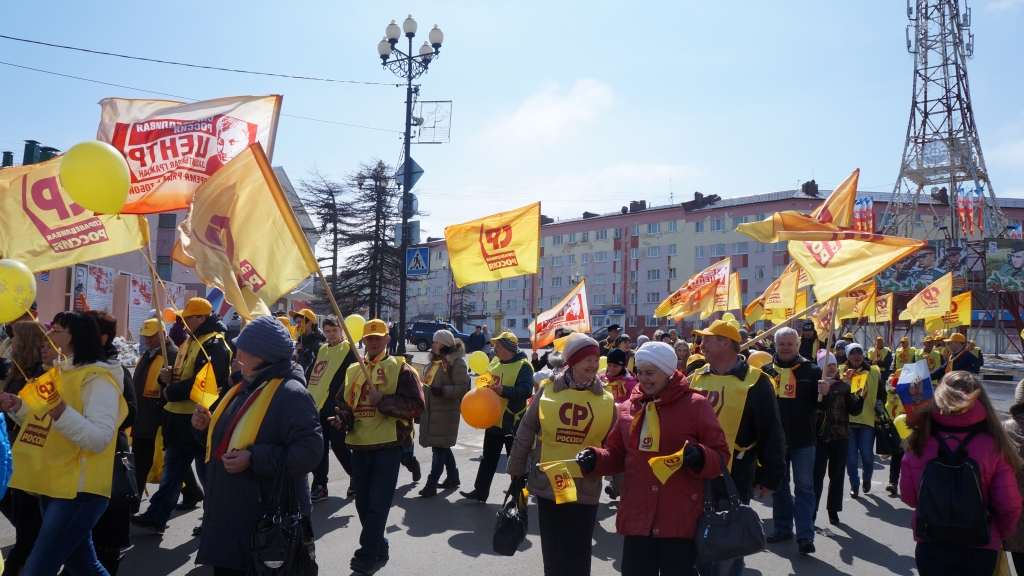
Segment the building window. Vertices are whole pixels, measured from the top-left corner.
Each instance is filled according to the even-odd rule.
[[[158,221],[158,227],[161,229],[174,229],[176,226],[176,214],[160,214]]]
[[[742,280],[747,280],[748,278],[748,268],[745,267],[738,270],[739,274],[739,278]]]
[[[556,306],[559,302],[561,298],[555,297],[551,297],[549,301],[549,306],[552,307]]]
[[[568,264],[573,266],[576,262],[575,254],[569,254],[568,257]]]
[[[668,246],[668,255],[673,256],[677,254],[677,251],[676,244],[673,244]]]
[[[773,265],[773,279],[778,279],[783,273],[785,269],[786,265]]]
[[[615,228],[614,231],[614,238],[617,238],[615,239],[621,238],[621,228]]]
[[[581,259],[582,264],[588,264],[589,262],[589,253],[583,253]]]
[[[552,239],[552,244],[555,245],[561,245],[563,242],[563,238],[562,234],[557,236],[553,236]]]
[[[660,303],[661,300],[659,292],[647,292],[646,295],[646,303]]]
[[[652,246],[647,248],[647,255],[649,258],[660,257],[660,246]]]
[[[603,295],[595,295],[593,298],[593,302],[594,306],[604,306],[605,304],[605,296]]]
[[[439,303],[434,303],[433,306],[433,310],[435,313],[439,312],[441,308],[441,304]]]
[[[568,234],[568,243],[571,244],[575,244],[576,242],[576,235],[575,233],[572,233]]]
[[[499,300],[495,301],[495,310],[501,310],[501,302],[502,301]]]
[[[788,251],[788,245],[787,241],[781,241],[773,243],[773,251],[777,252]]]
[[[595,240],[606,240],[607,238],[607,230],[599,230],[595,232]]]
[[[754,273],[755,280],[763,280],[765,276],[765,266],[756,266],[755,269],[755,275]]]
[[[695,258],[700,259],[704,258],[705,256],[704,250],[704,246],[695,246]]]
[[[725,218],[720,219],[713,219],[711,222],[711,231],[715,232],[720,231],[725,231]]]
[[[544,286],[544,282],[543,277],[539,277],[537,280],[537,284],[538,288],[543,288]]]
[[[677,230],[677,221],[672,220],[668,224],[668,231],[671,232],[676,232]]]
[[[440,287],[435,287],[434,291],[434,295],[441,295],[442,291],[442,288]]]
[[[766,219],[766,214],[762,213],[757,213],[759,214],[755,214],[754,219],[758,222],[762,221]]]
[[[507,328],[516,328],[517,322],[518,321],[514,318],[510,318],[512,319],[507,319],[506,324]]]
[[[511,279],[507,281],[507,289],[512,290],[514,290],[518,288],[518,281],[513,279]]]
[[[668,278],[671,279],[676,279],[677,277],[677,272],[676,268],[669,268],[668,271]]]
[[[733,229],[734,229],[740,224],[749,222],[749,216],[743,216],[739,217],[734,217],[733,220]]]
[[[628,327],[636,327],[637,325],[637,317],[635,316],[629,316],[628,319]]]
[[[633,270],[635,271],[630,271],[630,282],[637,282],[637,271]]]
[[[633,225],[631,230],[632,234],[630,235],[635,236],[639,236],[639,232],[640,226],[638,225]]]
[[[562,256],[552,256],[551,259],[551,266],[553,267],[562,265]]]
[[[604,273],[600,273],[595,275],[595,284],[605,284],[606,282],[606,274]]]
[[[617,284],[621,282],[622,276],[621,272],[615,272],[613,275],[613,282]]]
[[[562,277],[560,276],[555,276],[550,279],[551,281],[551,287],[560,287],[562,284]]]
[[[620,261],[621,259],[621,250],[615,250],[613,256],[614,261]]]
[[[634,260],[638,259],[639,257],[639,249],[637,248],[631,248],[630,251],[630,258]]]
[[[157,267],[157,273],[160,278],[165,281],[171,281],[172,273],[172,261],[170,256],[157,256],[156,269]]]
[[[595,262],[605,262],[607,257],[607,253],[604,251],[599,252],[595,253]]]
[[[647,280],[660,280],[660,269],[649,269],[647,272]]]
[[[621,305],[621,294],[614,294],[613,297],[613,305]]]
[[[660,223],[652,223],[647,225],[647,234],[657,234],[661,232],[660,227]]]
[[[637,304],[638,302],[638,294],[632,292],[629,296],[629,303],[632,304]]]
[[[483,302],[482,300],[482,305],[481,309],[483,310],[487,310],[488,308],[488,303],[485,299]]]
[[[702,221],[698,221],[700,222],[695,222],[695,233],[703,233],[705,228],[705,223]]]
[[[581,242],[588,242],[589,232],[584,232],[582,233],[581,234]]]
[[[516,308],[517,306],[517,300],[513,299],[510,299],[506,301],[506,308],[509,309]]]
[[[442,250],[440,250],[435,253],[436,255],[436,260],[443,260],[445,256],[446,251]]]
[[[717,257],[721,256],[722,257],[726,256],[726,251],[725,244],[715,244],[717,245],[712,245],[711,250],[711,257]]]
[[[650,327],[654,327],[659,325],[659,319],[653,316],[645,316],[645,326]]]
[[[759,242],[755,242],[754,245],[754,252],[757,253],[764,253],[766,249],[766,248],[765,244]]]
[[[538,298],[537,301],[537,305],[541,312],[542,310],[543,312],[543,298]]]
[[[733,253],[738,255],[743,254],[748,254],[749,245],[748,242],[738,242],[733,244]]]
[[[920,214],[916,214],[918,215],[915,215],[915,228],[921,228],[922,226],[922,219]]]

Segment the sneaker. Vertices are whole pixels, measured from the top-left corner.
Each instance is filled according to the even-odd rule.
[[[808,539],[799,539],[798,542],[798,550],[800,554],[810,554],[816,552],[815,547],[813,541]]]
[[[164,534],[167,527],[166,525],[160,525],[146,517],[145,515],[141,514],[130,517],[130,525],[147,529],[158,534]]]
[[[829,519],[829,523],[833,525],[837,525],[841,523],[837,512],[829,511],[828,514]]]
[[[778,543],[784,541],[789,540],[793,538],[793,534],[791,533],[776,531],[766,537],[766,543]]]
[[[346,497],[349,498],[354,498],[356,492],[354,486],[350,483],[349,487],[347,488]]]
[[[887,493],[888,491],[890,495],[895,496],[896,496],[898,492],[898,488],[897,484],[893,483],[889,483],[886,487]]]
[[[862,490],[864,494],[868,494],[870,492],[871,484],[870,482],[866,481],[864,481],[862,485]]]
[[[857,485],[851,485],[850,493],[850,497],[853,499],[857,499],[859,496],[859,486]]]
[[[433,497],[437,495],[437,487],[435,486],[427,485],[422,489],[418,492],[419,496],[427,498],[429,497]]]
[[[322,501],[328,499],[328,492],[326,486],[314,486],[311,492],[311,502],[314,503]]]
[[[192,533],[194,537],[201,537],[202,535],[202,519],[200,519],[197,525],[193,528]]]

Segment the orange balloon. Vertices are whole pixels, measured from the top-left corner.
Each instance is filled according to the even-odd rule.
[[[176,315],[173,309],[169,308],[165,308],[162,312],[162,317],[164,321],[169,322],[176,322]]]
[[[478,429],[486,429],[497,424],[502,415],[502,408],[498,395],[488,388],[473,388],[463,397],[460,407],[460,411],[463,418],[471,427]]]
[[[764,351],[753,351],[748,358],[748,364],[754,367],[759,368],[765,364],[772,361],[772,355]]]

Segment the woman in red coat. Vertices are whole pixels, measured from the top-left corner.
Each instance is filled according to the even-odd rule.
[[[642,576],[664,574],[695,574],[696,551],[693,538],[697,522],[702,512],[705,480],[715,478],[722,473],[722,457],[727,462],[730,455],[724,433],[710,404],[706,398],[689,387],[685,374],[676,369],[677,357],[671,346],[660,342],[649,342],[636,352],[636,373],[639,383],[622,407],[604,448],[589,447],[576,457],[588,478],[625,472],[616,524],[618,532],[623,535],[622,574],[626,576]],[[665,480],[659,479],[649,461],[652,457],[669,457],[660,471]],[[673,454],[682,458],[682,462],[672,459]]]

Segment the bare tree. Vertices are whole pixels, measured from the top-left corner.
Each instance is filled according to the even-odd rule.
[[[310,179],[300,182],[300,191],[303,203],[308,213],[315,222],[313,229],[303,231],[318,233],[321,239],[321,247],[328,252],[328,256],[318,258],[319,263],[330,261],[330,272],[327,276],[333,292],[338,293],[338,280],[339,252],[344,246],[343,232],[352,220],[354,216],[349,206],[343,199],[343,186],[324,177],[318,170],[314,169]]]

